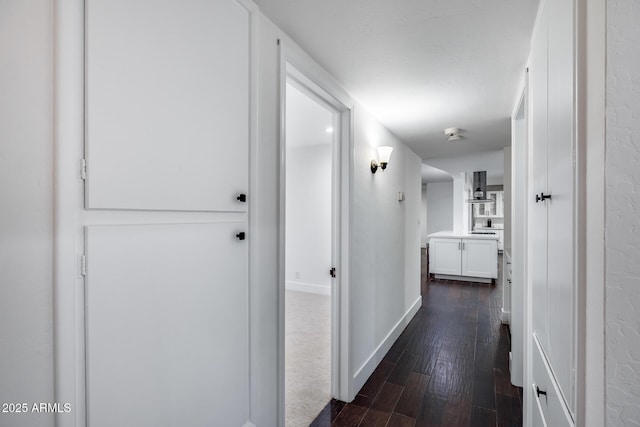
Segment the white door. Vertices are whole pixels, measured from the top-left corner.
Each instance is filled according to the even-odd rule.
[[[450,239],[432,238],[429,242],[429,250],[430,258],[429,262],[430,266],[430,272],[434,274],[459,275],[462,273],[461,266],[461,250],[462,244],[460,239]]]
[[[548,339],[543,345],[556,378],[569,408],[573,408],[573,391],[572,382],[574,330],[574,235],[574,198],[573,133],[574,119],[573,115],[574,91],[573,48],[574,40],[572,28],[574,8],[572,0],[548,2],[548,32],[550,41],[548,51],[549,83],[548,94],[548,136],[547,161],[548,191],[552,198],[545,201],[548,211],[548,259],[547,263],[548,279],[547,295]]]
[[[235,0],[205,1],[86,0],[86,156],[87,168],[86,207],[93,209],[129,209],[188,211],[245,211],[247,206],[236,198],[248,188],[249,88],[249,19],[247,10]]]
[[[466,276],[488,278],[497,278],[497,240],[485,239],[462,239],[461,263],[462,275]]]
[[[88,424],[93,427],[172,427],[183,426],[204,427],[218,425],[242,426],[248,418],[248,327],[247,242],[236,238],[236,234],[245,228],[245,223],[89,226],[87,232],[86,327],[87,405]]]
[[[198,1],[86,0],[84,39],[85,57],[85,114],[81,121],[85,133],[84,156],[86,160],[85,209],[77,211],[79,229],[86,229],[86,296],[79,287],[76,303],[86,318],[86,330],[77,333],[72,362],[86,370],[77,377],[75,394],[86,407],[89,426],[242,426],[249,420],[248,239],[247,231],[250,76],[250,11],[237,0]]]
[[[533,37],[531,59],[529,71],[530,84],[529,89],[531,136],[531,147],[530,192],[529,196],[531,205],[528,235],[531,250],[530,273],[532,289],[532,323],[533,331],[544,346],[547,341],[547,311],[546,307],[547,295],[547,208],[545,202],[535,202],[536,198],[541,193],[547,193],[547,15],[546,8],[543,8]]]

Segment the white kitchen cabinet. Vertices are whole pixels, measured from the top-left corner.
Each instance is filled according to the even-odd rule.
[[[504,230],[502,229],[496,229],[496,233],[498,237],[498,242],[497,247],[499,251],[503,251],[504,249]]]
[[[487,199],[493,200],[493,202],[481,203],[474,203],[474,215],[476,218],[481,217],[489,218],[496,217],[500,218],[504,216],[504,191],[487,191]]]
[[[486,239],[464,238],[431,238],[429,242],[430,266],[430,273],[434,274],[467,277],[493,279],[497,278],[497,240],[493,239]]]
[[[531,311],[532,324],[528,347],[533,361],[532,384],[528,384],[530,407],[540,406],[545,424],[552,426],[573,425],[572,419],[575,413],[575,381],[573,373],[576,367],[575,334],[575,277],[576,253],[573,222],[575,201],[574,132],[574,1],[570,0],[544,2],[533,38],[529,72],[529,120],[531,132],[529,199],[529,233],[531,300],[527,309]],[[537,389],[542,390],[543,399],[538,394]]]
[[[497,259],[496,240],[480,239],[461,239],[461,268],[463,276],[467,276],[489,278],[497,278]]]
[[[451,239],[445,238],[441,239],[437,238],[433,238],[429,241],[430,267],[430,272],[435,274],[460,275],[462,271],[461,258],[461,239]]]

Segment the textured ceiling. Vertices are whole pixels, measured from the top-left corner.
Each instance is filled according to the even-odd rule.
[[[501,148],[510,144],[510,116],[523,76],[538,0],[255,0],[262,12],[295,40],[307,52],[342,83],[346,89],[390,130],[424,159],[462,156]],[[447,142],[442,131],[449,126],[463,129],[463,140]]]

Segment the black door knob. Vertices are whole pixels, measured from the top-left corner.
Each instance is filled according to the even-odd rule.
[[[236,234],[236,238],[239,240],[245,240],[246,236],[245,232],[240,232]]]
[[[238,201],[243,203],[246,202],[247,198],[246,194],[242,193],[240,193],[236,198]]]
[[[547,396],[547,392],[543,390],[541,390],[537,385],[536,388],[536,393],[539,398],[542,395]]]

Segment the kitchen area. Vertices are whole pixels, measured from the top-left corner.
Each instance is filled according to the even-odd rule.
[[[452,204],[453,221],[451,229],[442,229],[427,235],[428,242],[429,274],[435,278],[491,283],[495,284],[498,274],[498,254],[504,250],[504,191],[502,186],[487,187],[487,171],[476,171],[454,177]]]

